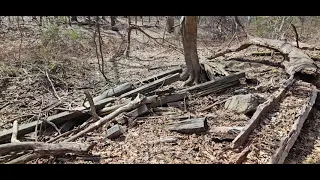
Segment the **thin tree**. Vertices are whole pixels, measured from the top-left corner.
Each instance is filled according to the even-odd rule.
[[[200,65],[197,50],[197,16],[182,16],[180,23],[181,23],[181,28],[182,40],[184,52],[185,60],[186,64],[186,68],[182,74],[181,77],[182,80],[185,81],[185,85],[192,85],[193,83],[197,84],[201,83],[205,81],[205,73],[203,73],[203,70]]]

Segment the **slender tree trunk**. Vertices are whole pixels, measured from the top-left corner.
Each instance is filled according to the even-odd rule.
[[[182,80],[186,80],[185,85],[190,85],[194,83],[198,84],[204,81],[206,81],[205,80],[202,74],[202,70],[200,65],[198,56],[197,51],[197,16],[185,16],[185,18],[182,24],[181,32],[182,36],[182,40],[184,51],[185,60],[187,68],[186,69],[182,74],[181,77]]]
[[[168,16],[167,19],[167,23],[166,24],[167,28],[167,32],[169,33],[173,33],[174,31],[174,20],[172,16]]]

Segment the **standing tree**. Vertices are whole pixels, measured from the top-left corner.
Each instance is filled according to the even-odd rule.
[[[181,25],[181,30],[182,40],[184,52],[186,67],[185,71],[182,73],[181,78],[184,82],[186,80],[185,85],[192,85],[193,83],[198,84],[205,81],[205,73],[203,73],[203,70],[200,65],[197,50],[197,16],[182,16],[180,23]]]

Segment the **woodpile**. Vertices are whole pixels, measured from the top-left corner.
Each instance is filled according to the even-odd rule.
[[[8,160],[6,163],[23,163],[39,157],[50,155],[56,155],[69,153],[74,154],[87,154],[92,148],[95,143],[87,143],[73,142],[86,134],[105,126],[110,126],[106,132],[106,138],[115,139],[124,134],[127,128],[133,128],[137,123],[136,121],[139,116],[147,115],[153,108],[172,105],[183,102],[188,98],[188,94],[193,93],[197,94],[223,91],[235,85],[239,84],[239,79],[244,78],[246,73],[240,72],[216,79],[214,79],[206,83],[197,85],[182,89],[176,90],[173,89],[160,92],[158,89],[180,80],[181,67],[151,77],[134,83],[125,83],[110,89],[104,91],[99,95],[92,98],[88,92],[85,92],[87,102],[83,102],[83,106],[68,110],[48,117],[44,120],[32,122],[18,126],[15,120],[13,128],[4,130],[0,132],[0,142],[5,144],[0,145],[0,153],[3,154],[10,152],[23,152],[22,156]],[[35,128],[50,122],[61,129],[58,135],[44,142],[21,142],[17,139],[34,132]],[[183,133],[198,133],[205,132],[208,128],[205,117],[197,119],[189,119],[172,124],[170,130]],[[172,142],[176,141],[175,138],[165,138],[151,143]],[[82,118],[87,118],[87,120],[76,128],[77,121]]]

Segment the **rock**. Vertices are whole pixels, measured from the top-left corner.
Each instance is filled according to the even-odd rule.
[[[227,100],[225,103],[224,108],[228,110],[234,111],[240,114],[244,114],[255,110],[259,104],[259,98],[255,95],[251,94],[247,94],[245,95],[236,95],[229,98]]]
[[[117,124],[113,126],[107,130],[107,134],[106,137],[110,139],[114,139],[122,135],[124,131],[124,129],[119,125]]]

